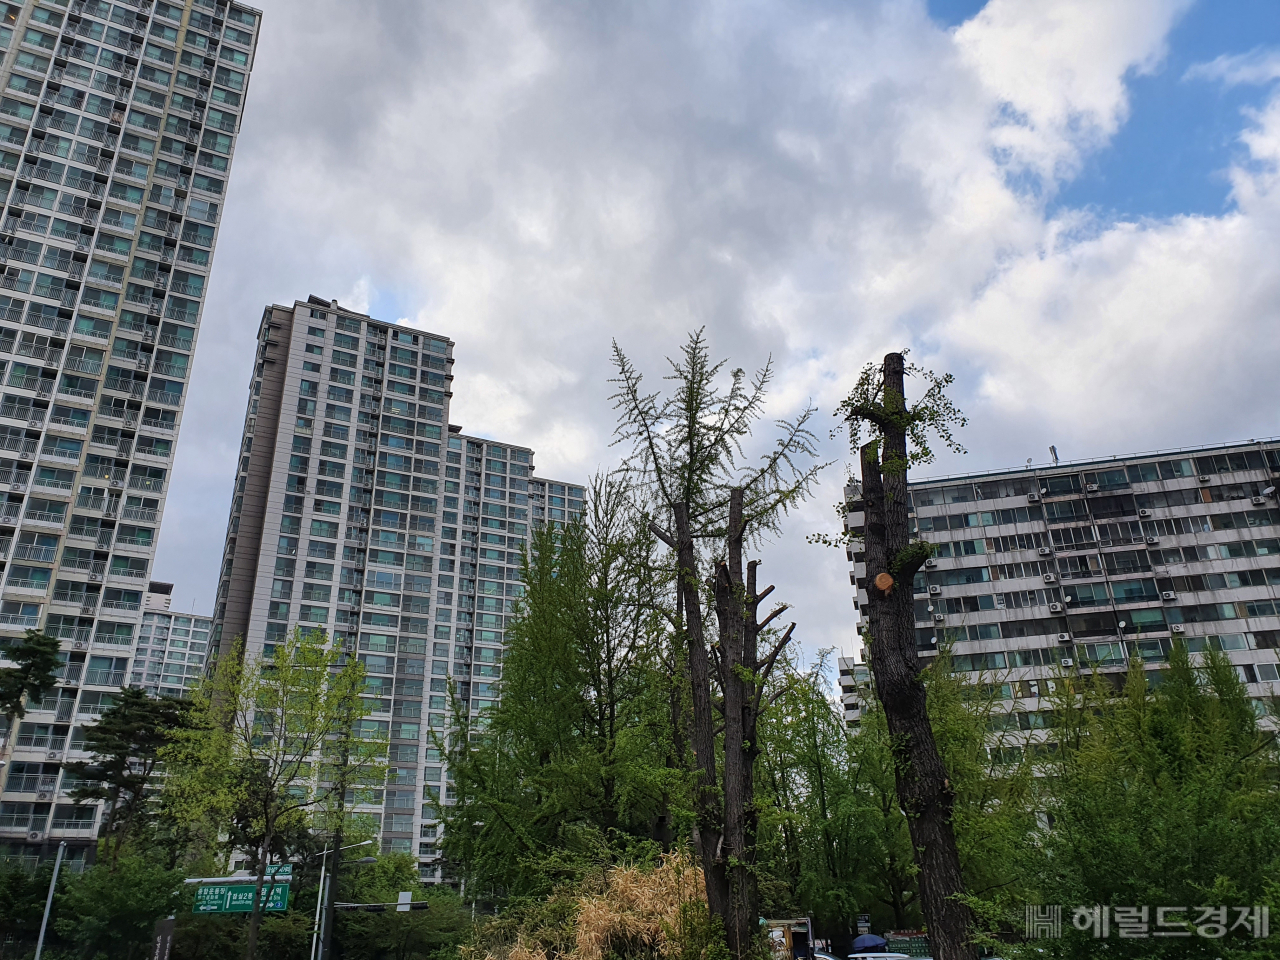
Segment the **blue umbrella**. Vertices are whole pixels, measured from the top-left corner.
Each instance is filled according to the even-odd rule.
[[[887,940],[873,934],[865,934],[857,937],[853,943],[853,949],[855,954],[862,952],[880,951],[887,946]]]

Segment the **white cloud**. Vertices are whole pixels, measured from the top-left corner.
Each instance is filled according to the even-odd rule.
[[[992,131],[995,146],[1015,168],[1025,168],[1049,182],[1074,174],[1085,151],[1104,145],[1128,115],[1128,96],[1124,81],[1127,74],[1153,72],[1165,54],[1165,36],[1192,0],[990,0],[980,13],[955,30],[956,45],[994,99],[997,114]]]
[[[352,304],[394,302],[394,312],[457,341],[456,423],[536,448],[541,471],[568,479],[612,462],[608,349],[614,337],[655,380],[688,329],[706,325],[716,353],[750,368],[772,353],[779,373],[771,416],[792,415],[811,398],[829,412],[867,359],[910,344],[918,361],[957,372],[960,398],[975,423],[964,438],[973,455],[938,468],[976,469],[1020,461],[1056,441],[1066,457],[1259,433],[1273,420],[1256,385],[1274,366],[1277,293],[1275,161],[1280,145],[1275,103],[1250,120],[1242,139],[1251,164],[1232,173],[1237,207],[1226,215],[1124,224],[1070,212],[1047,216],[1043,198],[1116,132],[1128,113],[1127,75],[1159,68],[1168,32],[1187,4],[1170,0],[997,0],[955,32],[938,28],[918,0],[793,0],[569,6],[547,0],[428,4],[397,0],[368,5],[358,31],[340,0],[270,0],[234,171],[156,574],[211,602],[257,325],[264,304],[317,294]],[[842,477],[837,468],[765,558],[810,645],[847,641],[852,617],[844,555],[803,544],[803,532],[831,524]]]
[[[1184,79],[1200,79],[1220,81],[1228,85],[1255,84],[1264,84],[1280,78],[1280,51],[1270,48],[1257,48],[1244,54],[1222,55],[1209,62],[1194,65],[1185,72]]]

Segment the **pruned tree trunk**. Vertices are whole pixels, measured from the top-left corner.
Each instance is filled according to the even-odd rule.
[[[759,899],[755,869],[757,815],[754,802],[754,766],[757,755],[756,734],[757,653],[754,587],[756,564],[749,567],[750,586],[743,582],[743,494],[740,488],[731,491],[727,537],[726,562],[719,566],[715,580],[715,604],[719,628],[719,673],[722,681],[724,717],[724,842],[730,893],[729,912],[725,920],[726,939],[731,952],[738,957],[746,956],[757,925]]]
[[[696,761],[695,808],[695,843],[704,873],[709,910],[714,915],[727,918],[729,911],[729,885],[722,855],[724,817],[718,778],[715,744],[715,720],[712,701],[709,654],[705,638],[694,541],[687,504],[679,503],[674,506],[677,552],[677,587],[683,603],[684,617],[683,627],[688,651],[688,671],[690,679],[692,720],[690,735]]]
[[[679,623],[686,638],[689,655],[688,673],[692,708],[690,734],[695,756],[697,778],[695,844],[704,871],[709,910],[723,921],[728,950],[740,960],[751,954],[758,932],[759,900],[756,864],[758,821],[754,792],[755,763],[759,755],[757,732],[764,684],[790,638],[794,623],[763,659],[759,656],[758,639],[762,631],[785,607],[758,622],[758,605],[774,588],[756,591],[756,561],[748,564],[743,578],[743,548],[746,531],[743,489],[734,487],[730,495],[725,561],[719,565],[711,582],[718,625],[718,640],[710,650],[706,643],[701,591],[687,503],[674,505],[675,539],[657,530],[659,536],[677,550]],[[716,707],[723,718],[723,779],[718,778]],[[714,700],[711,669],[714,664],[722,700]]]
[[[928,928],[933,955],[940,960],[976,960],[977,950],[970,942],[970,911],[959,898],[965,892],[952,822],[954,795],[928,719],[926,693],[916,652],[912,581],[927,554],[911,547],[908,513],[906,419],[903,355],[892,353],[885,357],[883,369],[884,422],[880,423],[883,444],[868,443],[860,449],[866,518],[865,529],[867,612],[872,642],[870,660],[877,694],[885,712],[892,743],[898,799],[905,812],[919,872],[920,903]],[[876,586],[876,578],[885,573],[891,580],[887,590]]]

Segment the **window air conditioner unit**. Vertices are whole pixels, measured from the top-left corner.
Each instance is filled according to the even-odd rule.
[[[1177,596],[1176,592],[1172,591],[1162,591],[1161,596],[1162,600],[1167,601],[1171,601],[1176,600]]]
[[[1052,555],[1051,549],[1047,547],[1040,547],[1038,550],[1038,554],[1041,556],[1048,556]]]
[[[1038,493],[1031,493],[1027,495],[1029,502],[1036,502],[1040,501],[1041,497]]]
[[[924,561],[924,566],[928,568],[932,568],[936,567],[937,563],[934,558],[929,558]]]
[[[1093,493],[1099,491],[1099,485],[1095,483],[1086,484],[1086,492]]]
[[[936,585],[929,585],[929,595],[940,595],[942,591],[940,586]]]
[[[1160,542],[1158,537],[1150,536],[1146,538],[1146,542],[1151,545],[1155,545]]]
[[[1058,602],[1051,602],[1049,605],[1050,612],[1055,613],[1061,613],[1063,609],[1062,603]]]
[[[1052,573],[1044,573],[1043,578],[1044,582],[1049,583],[1056,582],[1056,575]]]
[[[1210,481],[1210,475],[1200,475],[1198,478],[1199,482],[1206,483]]]
[[[932,616],[935,622],[945,622],[945,615],[940,613],[936,613]]]
[[[1074,666],[1074,662],[1072,658],[1062,658],[1060,662],[1062,667],[1068,669]]]
[[[1256,496],[1251,498],[1251,503],[1255,505],[1265,505],[1267,501],[1266,497],[1260,496]]]
[[[1151,510],[1147,509],[1139,509],[1138,513],[1140,517],[1151,517]]]
[[[1059,633],[1056,637],[1058,643],[1067,643],[1071,642],[1071,637],[1070,633]]]
[[[1172,624],[1170,626],[1171,632],[1176,633],[1185,633],[1185,626],[1182,624]]]

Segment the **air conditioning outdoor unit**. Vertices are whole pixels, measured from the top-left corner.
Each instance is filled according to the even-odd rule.
[[[1056,637],[1058,643],[1067,643],[1071,642],[1071,637],[1070,633],[1059,633]]]
[[[56,750],[49,750],[47,753],[47,759],[55,761],[61,759],[61,753]]]
[[[1148,544],[1155,545],[1160,542],[1158,537],[1150,536],[1145,539]]]
[[[1170,627],[1172,633],[1185,633],[1185,626],[1181,624],[1172,624]]]
[[[1095,483],[1086,484],[1086,492],[1093,493],[1099,491],[1099,485]]]
[[[52,799],[52,791],[39,791],[37,794],[37,800],[43,801]]]
[[[1031,493],[1027,495],[1029,502],[1037,502],[1041,499],[1039,494],[1035,493]]]
[[[21,491],[23,488],[23,484],[19,483],[12,483],[11,486],[11,490],[17,491]]]
[[[1267,502],[1267,498],[1262,496],[1256,496],[1251,498],[1251,503],[1255,505],[1265,505]]]
[[[123,488],[124,484],[122,480],[110,480],[110,488]]]
[[[1147,509],[1139,509],[1138,513],[1140,517],[1151,517],[1151,510]]]
[[[937,566],[937,561],[933,558],[929,558],[924,561],[924,566],[927,568],[933,568]]]
[[[1072,658],[1062,658],[1060,662],[1062,667],[1068,669],[1074,666],[1074,662]]]
[[[1049,583],[1056,582],[1056,575],[1052,573],[1044,573],[1043,578],[1044,582]]]
[[[940,595],[942,591],[941,587],[937,585],[929,585],[929,595]]]
[[[1198,478],[1199,482],[1206,483],[1211,479],[1209,475],[1200,475]]]
[[[1048,556],[1052,555],[1052,550],[1047,547],[1040,547],[1038,550],[1038,554],[1041,556]]]
[[[1177,596],[1176,592],[1172,591],[1162,591],[1161,596],[1162,600],[1169,601],[1176,600]]]
[[[27,835],[28,842],[38,842],[43,839],[43,835],[41,831],[29,831]]]
[[[1061,613],[1063,609],[1062,603],[1058,602],[1051,602],[1049,605],[1050,612],[1055,613]]]
[[[936,613],[932,616],[935,622],[945,622],[945,615],[940,613]]]

